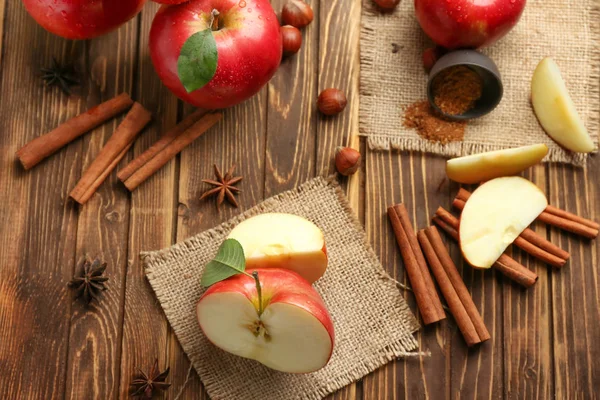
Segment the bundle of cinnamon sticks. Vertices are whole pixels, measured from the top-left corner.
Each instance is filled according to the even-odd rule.
[[[388,214],[416,300],[423,322],[427,325],[444,319],[445,315],[433,281],[426,265],[428,265],[468,346],[488,340],[490,336],[435,226],[424,229],[415,234],[406,209],[402,203],[388,208]],[[569,253],[555,245],[527,227],[514,242],[515,245],[536,258],[556,268],[562,268],[570,257]],[[537,220],[590,239],[598,236],[600,224],[549,205],[540,215]],[[537,274],[524,266],[506,254],[502,254],[492,267],[517,283],[527,288],[533,286],[538,278]],[[431,221],[455,240],[459,240],[459,219],[440,206]],[[453,206],[462,211],[471,194],[461,188],[453,202]]]
[[[131,147],[136,137],[151,120],[151,113],[140,104],[133,101],[127,93],[122,93],[114,98],[100,104],[68,120],[53,130],[31,141],[17,151],[16,156],[27,171],[69,143],[130,108],[126,116],[97,156],[84,173],[75,187],[70,193],[70,197],[80,204],[86,203],[123,158]],[[118,177],[131,192],[157,171],[184,148],[218,122],[222,117],[222,113],[209,113],[204,110],[198,110],[186,118],[182,122],[162,136],[155,144],[119,172]]]

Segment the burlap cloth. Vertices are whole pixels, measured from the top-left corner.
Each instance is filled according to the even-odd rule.
[[[545,160],[583,165],[587,156],[564,150],[545,134],[534,115],[530,102],[530,83],[533,71],[541,59],[551,55],[557,62],[578,110],[597,147],[600,115],[600,0],[528,0],[520,22],[507,36],[484,52],[496,62],[501,73],[504,86],[504,97],[497,109],[487,116],[469,123],[466,130],[464,141],[443,145],[422,139],[412,130],[402,126],[403,107],[416,101],[426,99],[427,76],[422,65],[422,51],[433,44],[422,32],[414,15],[414,0],[403,0],[393,13],[383,13],[377,9],[372,0],[362,0],[360,107],[360,134],[368,137],[369,148],[425,151],[448,156],[456,156],[545,142],[551,150]],[[392,52],[393,42],[399,47],[397,53]]]
[[[147,276],[166,315],[181,344],[194,366],[211,398],[239,400],[250,399],[319,399],[358,379],[395,358],[408,355],[418,346],[413,334],[419,326],[395,284],[386,273],[366,240],[365,234],[336,182],[330,179],[316,178],[295,189],[268,199],[241,215],[213,229],[204,232],[162,251],[142,253]],[[317,372],[309,374],[286,374],[271,370],[256,362],[231,355],[212,345],[201,332],[196,319],[195,306],[202,293],[200,282],[203,266],[213,258],[219,246],[233,227],[246,218],[265,212],[286,212],[303,216],[318,225],[324,231],[329,257],[329,264],[326,273],[315,285],[330,311],[335,326],[335,348],[331,359],[326,367]]]

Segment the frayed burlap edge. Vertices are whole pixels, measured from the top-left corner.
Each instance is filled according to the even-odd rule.
[[[203,241],[225,233],[241,222],[251,217],[268,211],[276,203],[290,200],[302,192],[319,187],[329,187],[333,190],[347,217],[358,232],[364,247],[367,251],[369,260],[373,265],[377,265],[377,275],[391,289],[398,290],[395,281],[384,269],[368,241],[363,227],[350,205],[348,200],[334,175],[327,177],[317,177],[305,183],[294,189],[276,195],[264,201],[247,211],[214,228],[207,230],[170,247],[160,250],[140,253],[140,258],[144,266],[147,277],[168,319],[171,320],[171,310],[164,305],[164,293],[154,289],[153,282],[156,278],[153,273],[154,267],[189,253],[195,246]],[[405,300],[394,310],[403,316],[411,334],[387,344],[379,353],[379,361],[384,364],[399,358],[425,356],[430,356],[430,352],[412,351],[418,348],[418,343],[413,334],[421,328]],[[306,397],[312,400],[318,400],[365,376],[381,366],[376,364],[361,364],[346,372],[346,376],[340,376],[325,387],[316,392],[317,396]],[[219,398],[218,381],[207,377],[202,377],[202,381],[209,395]],[[202,361],[187,354],[194,367],[198,371],[197,365]]]

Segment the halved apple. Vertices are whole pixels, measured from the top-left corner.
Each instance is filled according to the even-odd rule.
[[[531,182],[521,177],[503,177],[491,180],[483,184],[475,190],[466,203],[461,215],[459,229],[459,241],[462,253],[466,261],[475,268],[484,269],[490,268],[506,249],[544,210],[548,204],[545,196],[539,188]]]
[[[552,58],[545,58],[539,64],[533,74],[531,85],[531,97],[533,108],[541,125],[549,136],[562,146],[572,151],[586,153],[593,151],[595,146],[570,96],[557,64]]]
[[[230,233],[228,238],[237,240],[242,246],[246,260],[246,268],[283,268],[293,270],[305,278],[308,282],[313,283],[323,275],[327,267],[327,256],[324,236],[321,230],[313,223],[297,215],[278,213],[266,213],[247,219],[235,227]]]
[[[482,153],[451,159],[447,161],[446,168],[447,176],[454,181],[467,184],[478,183],[499,177],[513,175],[517,174],[530,167],[538,163],[545,157],[548,152],[548,147],[543,143],[534,145]]]
[[[331,318],[321,297],[309,283],[295,272],[284,269],[271,268],[257,270],[262,290],[263,312],[259,314],[258,295],[254,279],[243,274],[239,274],[211,286],[202,296],[197,305],[197,317],[202,330],[209,340],[219,348],[236,355],[255,360],[275,370],[293,373],[306,373],[315,371],[326,365],[332,353],[334,344],[334,328]],[[251,274],[253,270],[246,270]]]

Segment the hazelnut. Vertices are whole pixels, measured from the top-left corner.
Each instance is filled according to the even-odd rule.
[[[333,88],[328,88],[321,92],[318,98],[317,104],[320,111],[324,114],[329,116],[338,114],[344,110],[347,104],[347,100],[345,94],[341,90]]]
[[[353,175],[357,171],[360,166],[361,160],[361,154],[356,150],[352,148],[346,147],[337,147],[335,155],[335,165],[336,169],[341,175],[346,176]]]
[[[399,4],[400,0],[374,0],[375,3],[382,9],[387,11],[392,10]]]
[[[298,28],[290,25],[285,25],[280,28],[282,39],[284,56],[292,55],[298,52],[301,46],[302,42],[302,37],[301,33]]]
[[[301,0],[289,0],[283,7],[281,15],[282,21],[285,25],[291,25],[297,28],[302,28],[306,26],[312,22],[314,16],[312,8],[308,4]]]

